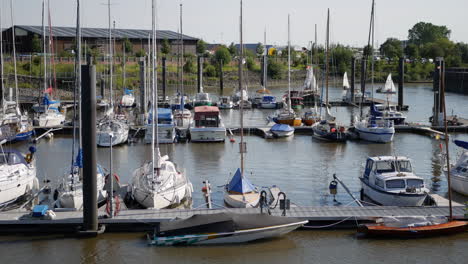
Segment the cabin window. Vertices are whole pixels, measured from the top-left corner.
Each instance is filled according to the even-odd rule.
[[[384,184],[382,180],[378,178],[376,178],[375,181],[375,185],[380,187],[383,188],[384,188]]]
[[[417,179],[408,179],[407,182],[407,187],[409,188],[413,188],[413,187],[417,188],[421,188],[425,186],[424,185],[423,180]]]
[[[171,172],[175,172],[174,166],[170,164],[168,164],[166,165],[167,171]]]
[[[387,180],[386,183],[386,188],[389,189],[396,189],[405,188],[405,181],[403,179],[399,179],[397,180]]]
[[[368,160],[366,166],[365,172],[364,175],[367,180],[369,178],[369,174],[372,169],[373,165],[373,161],[372,160]]]
[[[380,161],[376,163],[376,172],[379,173],[385,173],[394,172],[395,170],[394,162],[392,161]]]
[[[410,161],[398,161],[399,171],[402,172],[412,172],[412,169]]]
[[[19,164],[21,163],[21,159],[16,154],[12,153],[1,153],[0,156],[0,165],[4,165],[6,164],[10,165]]]

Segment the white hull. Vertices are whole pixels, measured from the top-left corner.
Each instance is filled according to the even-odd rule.
[[[108,123],[99,124],[97,129],[96,138],[97,145],[101,147],[108,147],[117,145],[125,143],[128,139],[129,129],[128,125],[122,122],[115,120],[111,121],[107,121]],[[112,124],[112,128],[108,128],[110,127],[105,125],[110,123]],[[112,132],[112,142],[110,135]]]
[[[63,114],[59,113],[43,113],[45,114],[41,114],[38,119],[38,125],[41,127],[55,127],[59,126],[63,124],[65,120],[65,116]]]
[[[466,196],[468,196],[468,177],[466,176],[460,175],[452,169],[450,176],[451,182],[451,189],[456,192]],[[446,176],[447,176],[447,172],[445,171]]]
[[[191,189],[185,184],[180,186],[173,189],[169,189],[163,192],[158,193],[143,189],[139,188],[133,188],[132,192],[134,199],[141,205],[146,208],[162,209],[170,207],[170,206],[179,204],[183,200],[192,196],[190,191],[190,195],[186,192]]]
[[[367,121],[357,121],[355,125],[356,132],[358,132],[359,136],[359,138],[368,141],[381,143],[385,143],[392,142],[395,133],[395,129],[393,126],[389,127],[370,127],[367,125]]]
[[[226,137],[226,128],[224,127],[205,127],[195,128],[191,127],[189,130],[192,143],[193,142],[224,142]]]
[[[158,139],[160,144],[170,144],[175,142],[176,135],[175,126],[158,126]],[[150,144],[152,140],[152,125],[146,125],[146,128],[144,141],[146,144]]]
[[[382,205],[387,206],[422,206],[424,201],[426,198],[427,194],[423,194],[413,195],[409,194],[405,195],[399,195],[399,193],[394,193],[382,191],[378,191],[371,187],[366,184],[361,180],[361,184],[363,193],[365,195],[372,200]]]
[[[57,205],[61,208],[73,208],[81,211],[83,204],[83,191],[81,183],[76,183],[74,189],[75,190],[65,190],[62,188],[57,189],[59,194],[57,199],[58,203]],[[103,189],[105,184],[105,180],[103,174],[97,174],[97,197],[98,203],[104,200],[107,196],[107,192]],[[79,180],[77,175],[75,175],[76,180]]]
[[[11,177],[0,177],[0,190],[1,188],[0,197],[0,206],[8,203],[13,201],[22,196],[38,189],[38,181],[36,177],[36,172],[34,168],[27,169],[17,169],[21,173],[17,176],[15,175]]]
[[[277,104],[275,103],[260,103],[260,108],[265,109],[275,109],[277,108]]]
[[[254,208],[258,206],[260,199],[260,194],[258,193],[253,193],[245,194],[244,197],[246,199],[242,199],[242,195],[233,195],[226,192],[225,191],[224,197],[224,201],[229,207],[236,208]]]
[[[121,100],[120,105],[122,107],[128,108],[130,107],[134,107],[135,105],[135,97],[132,95],[123,95]]]

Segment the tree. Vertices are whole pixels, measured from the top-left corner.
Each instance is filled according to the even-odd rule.
[[[464,63],[468,63],[468,44],[459,42],[461,43],[459,43],[456,44],[456,48],[457,48],[461,57],[461,61]]]
[[[407,56],[412,59],[419,58],[420,56],[419,49],[417,45],[412,43],[409,43],[405,48],[404,53],[405,51],[406,56]]]
[[[161,48],[161,52],[163,55],[163,57],[166,57],[171,51],[171,47],[167,38],[163,39]]]
[[[33,39],[32,37],[31,47],[33,52],[37,53],[41,52],[42,48],[41,47],[41,42],[37,34],[34,34]]]
[[[133,52],[133,45],[128,38],[124,38],[123,41],[123,46],[125,53],[129,53]]]
[[[366,56],[371,56],[373,53],[373,47],[370,45],[366,45],[363,50],[363,55]]]
[[[194,63],[192,59],[190,57],[186,62],[184,66],[183,67],[184,72],[187,73],[194,73],[196,72],[196,68]]]
[[[259,42],[256,47],[256,53],[258,57],[259,57],[263,56],[265,51],[265,47],[262,45],[263,44]]]
[[[448,39],[450,35],[451,31],[445,26],[438,26],[431,23],[419,22],[412,27],[408,32],[408,40],[412,43],[417,45],[421,45],[433,42],[440,39]]]
[[[140,49],[140,50],[136,52],[135,56],[138,57],[145,57],[146,55],[146,51],[144,49]]]
[[[232,42],[229,46],[229,52],[231,56],[235,56],[237,53],[237,49],[234,43]]]
[[[215,61],[218,63],[222,62],[224,65],[229,64],[232,58],[230,52],[230,50],[225,46],[223,45],[219,47],[218,48],[215,53]]]
[[[200,39],[199,41],[198,39],[196,46],[196,50],[197,54],[202,55],[204,55],[206,51],[207,46],[205,42],[204,41]]]
[[[399,58],[403,56],[403,50],[401,41],[395,38],[388,38],[380,47],[380,53],[384,55],[389,58]]]
[[[337,69],[339,74],[343,74],[345,72],[350,68],[351,60],[353,56],[353,51],[348,47],[346,47],[342,45],[337,45],[331,50],[332,56],[334,59],[338,69]]]
[[[267,73],[270,78],[275,79],[281,79],[284,71],[284,68],[282,64],[274,61],[270,61],[268,64],[267,69]]]

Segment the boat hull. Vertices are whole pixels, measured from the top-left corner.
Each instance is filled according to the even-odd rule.
[[[468,196],[468,177],[461,175],[460,175],[452,170],[451,175],[450,173],[451,185],[451,189],[458,193],[462,194],[463,195]]]
[[[61,114],[57,113],[57,114],[52,116],[44,114],[39,117],[38,122],[38,126],[41,127],[57,127],[61,125],[62,125],[65,120],[65,116]]]
[[[259,108],[264,109],[275,109],[277,108],[277,104],[276,102],[274,103],[266,103],[260,102],[259,104]]]
[[[427,193],[396,193],[388,192],[376,189],[372,187],[367,183],[365,182],[363,178],[360,178],[361,182],[362,190],[363,194],[369,198],[373,201],[381,205],[388,206],[422,206],[427,196]]]
[[[394,128],[379,129],[367,128],[363,128],[355,127],[356,131],[358,134],[360,139],[362,139],[368,141],[380,143],[388,143],[393,141],[394,134],[395,132]]]
[[[176,131],[175,126],[170,125],[172,126],[158,126],[158,140],[160,144],[170,144],[175,142],[176,136]],[[152,140],[152,126],[148,124],[146,128],[144,141],[146,144],[150,144]]]
[[[141,188],[133,188],[132,191],[133,198],[142,206],[146,208],[161,209],[167,208],[179,205],[183,200],[191,197],[191,186],[189,186],[190,182],[185,184],[182,184],[174,188],[170,188],[165,191],[157,193],[150,190],[145,189]]]
[[[274,130],[270,130],[273,135],[277,137],[288,137],[293,135],[294,134],[294,130],[288,131],[282,131]]]
[[[207,127],[199,128],[195,127],[195,128],[191,127],[189,130],[190,136],[190,141],[193,142],[224,142],[226,137],[226,129],[223,127]]]
[[[260,193],[257,192],[245,194],[244,195],[240,194],[231,194],[227,192],[226,191],[224,197],[224,201],[229,207],[234,208],[254,208],[258,206],[260,199]]]
[[[447,235],[459,233],[467,231],[468,223],[463,221],[451,221],[446,223],[434,225],[414,227],[389,227],[381,225],[375,224],[362,225],[358,226],[358,232],[369,236],[382,237],[404,238],[425,237]]]
[[[14,177],[10,180],[2,180],[0,187],[1,191],[0,196],[0,206],[5,205],[29,193],[38,188],[38,181],[35,175],[36,174],[35,169],[27,169],[24,174],[18,177]]]
[[[286,124],[294,127],[297,126],[301,126],[302,120],[300,118],[297,118],[293,119],[274,119],[274,122],[278,124]]]

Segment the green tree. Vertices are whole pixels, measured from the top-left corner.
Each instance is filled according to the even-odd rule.
[[[216,77],[217,73],[216,67],[210,64],[205,67],[204,68],[205,75],[208,77]]]
[[[135,53],[136,58],[137,57],[145,57],[146,55],[146,51],[143,49],[141,49],[139,50]]]
[[[336,45],[336,46],[332,48],[331,53],[332,57],[335,62],[337,66],[337,70],[339,74],[343,74],[345,72],[350,68],[351,60],[354,54],[352,50],[348,47],[346,47],[342,45]]]
[[[395,38],[388,38],[380,47],[380,53],[384,55],[389,58],[399,58],[403,56],[403,52],[402,43],[401,41]]]
[[[164,39],[163,39],[161,48],[161,52],[165,58],[171,51],[171,47],[167,38],[166,38]]]
[[[32,39],[31,46],[32,51],[36,53],[38,53],[42,51],[41,45],[41,41],[38,36],[39,35],[35,34],[34,35]]]
[[[196,71],[196,67],[192,59],[191,58],[187,60],[183,67],[184,72],[187,73],[195,73]]]
[[[258,57],[259,57],[263,56],[265,51],[265,47],[262,45],[263,44],[259,42],[256,47],[256,53]]]
[[[461,57],[461,61],[464,63],[468,63],[468,44],[459,42],[461,43],[459,43],[456,44],[456,48],[457,48]]]
[[[445,26],[438,26],[431,23],[419,22],[412,27],[408,32],[408,40],[412,43],[417,45],[421,45],[433,42],[440,39],[448,39],[450,35],[451,31]]]
[[[133,51],[133,45],[129,39],[128,38],[124,38],[123,41],[123,45],[125,53],[132,53]]]
[[[366,45],[363,50],[363,55],[366,56],[371,56],[373,53],[373,47],[370,45]]]
[[[216,50],[214,58],[215,58],[216,63],[220,63],[222,60],[223,64],[224,65],[225,65],[229,64],[232,58],[229,50],[226,46],[222,45],[223,46],[218,47],[218,49]]]
[[[237,49],[234,43],[232,42],[229,46],[229,48],[228,49],[231,56],[235,56],[237,53]]]
[[[205,42],[201,39],[199,41],[198,39],[196,46],[196,50],[197,54],[202,55],[204,55],[206,51],[207,46]]]
[[[284,67],[282,64],[275,61],[271,61],[268,63],[267,70],[267,74],[270,78],[275,79],[281,79],[283,75],[284,71]]]
[[[416,44],[410,43],[405,47],[405,53],[408,57],[413,59],[421,57],[420,56],[419,48]]]

